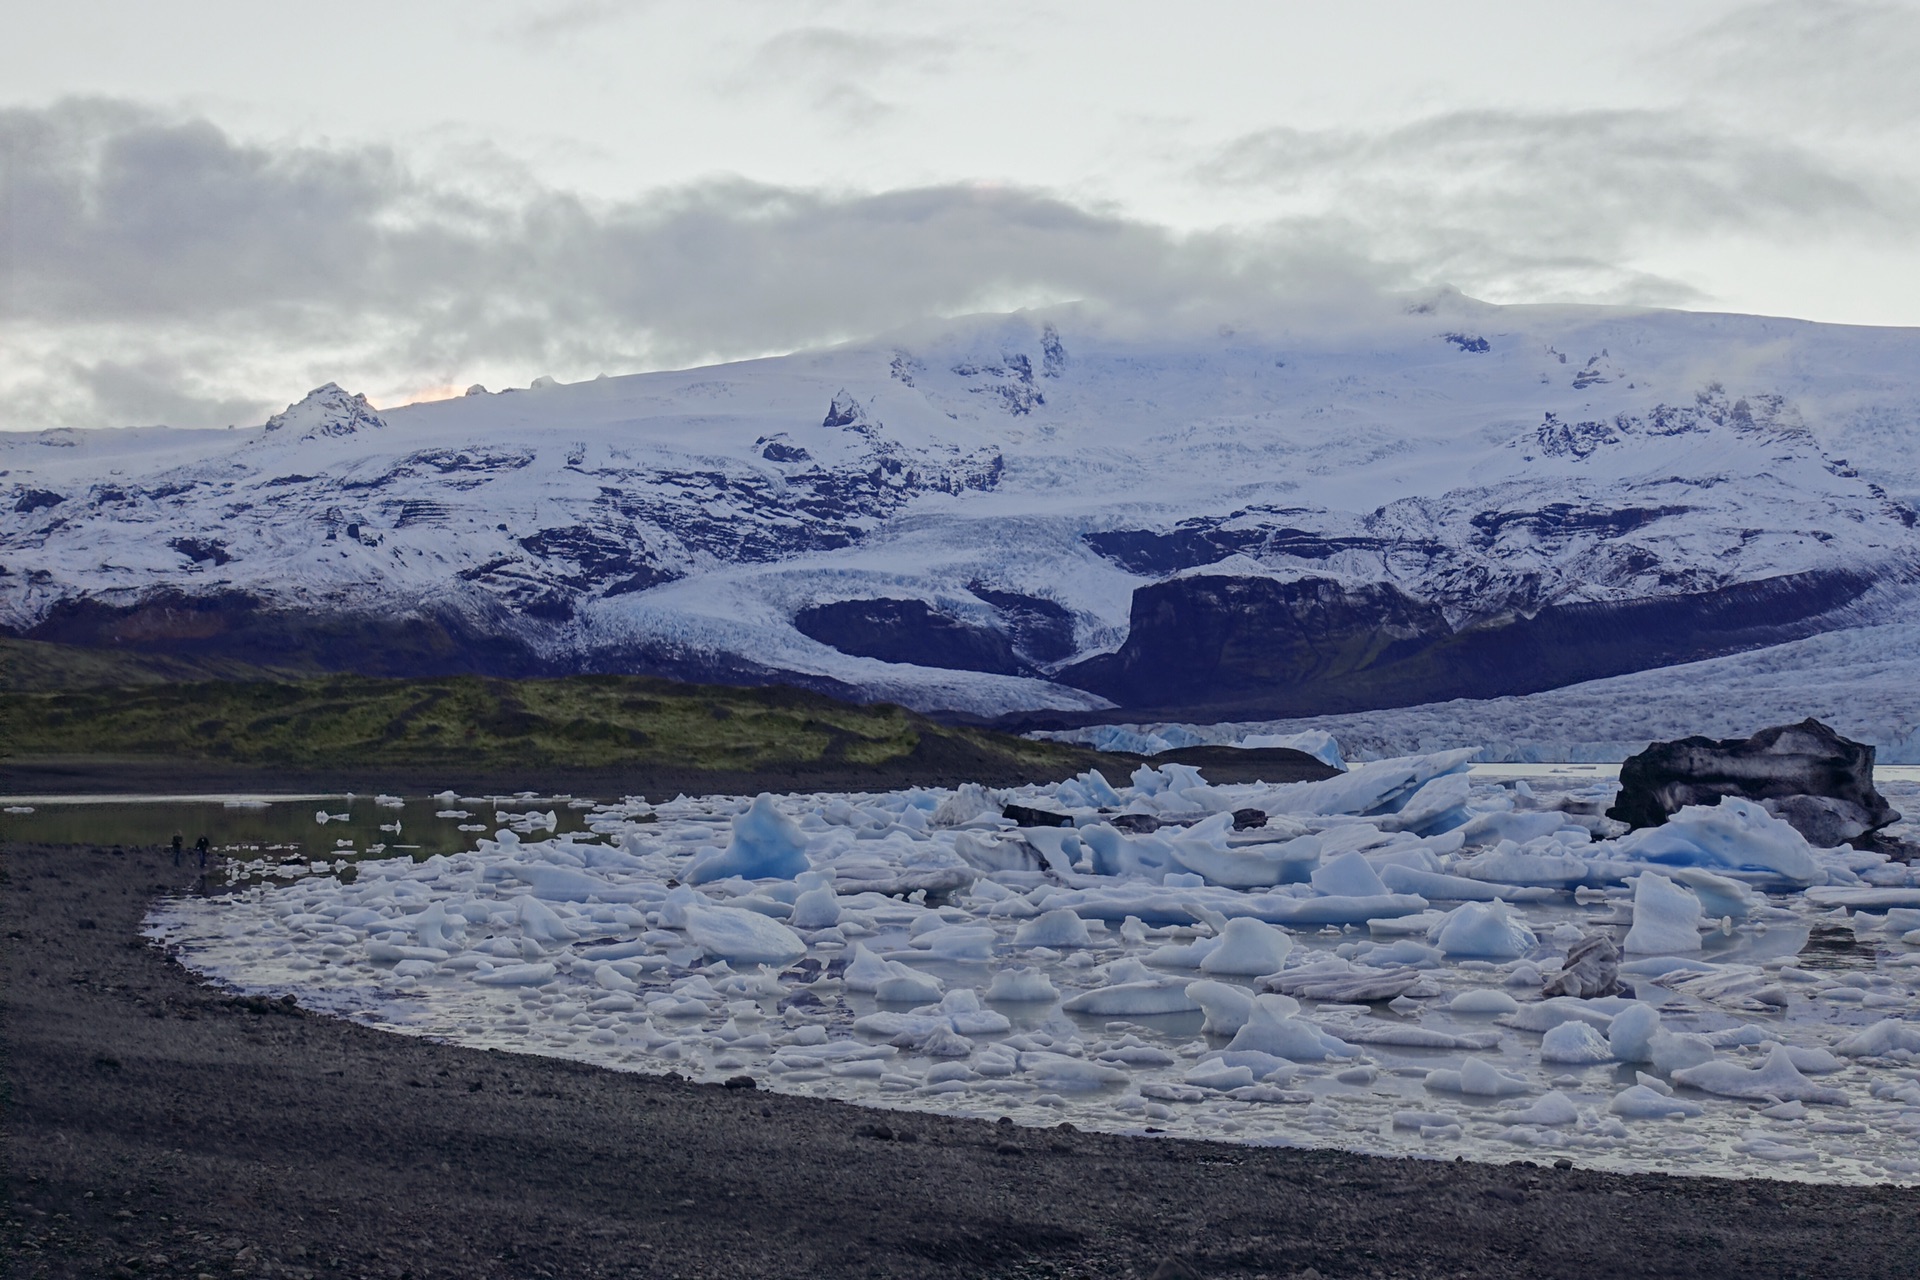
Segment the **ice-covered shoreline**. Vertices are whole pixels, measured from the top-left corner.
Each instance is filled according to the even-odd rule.
[[[761,1086],[875,1105],[1184,1136],[1492,1160],[1567,1156],[1592,1167],[1848,1181],[1920,1181],[1920,887],[1911,868],[1852,850],[1813,850],[1784,824],[1734,803],[1620,840],[1594,812],[1605,784],[1475,782],[1459,752],[1366,766],[1322,783],[1210,787],[1182,766],[1143,770],[1117,790],[1096,776],[989,797],[977,789],[620,804],[595,812],[591,837],[544,838],[533,820],[453,857],[361,863],[351,884],[327,874],[156,906],[148,931],[208,978],[397,1031],[711,1080],[751,1074]],[[1627,997],[1541,999],[1570,947],[1597,934],[1626,945]],[[1000,798],[1065,815],[1071,826],[1018,828],[998,815]]]

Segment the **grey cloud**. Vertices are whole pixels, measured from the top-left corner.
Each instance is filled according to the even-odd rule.
[[[796,92],[815,109],[848,125],[869,125],[892,113],[894,108],[873,85],[900,72],[926,76],[945,72],[955,51],[952,42],[934,37],[897,35],[829,27],[806,27],[785,30],[762,42],[734,82],[740,89]]]
[[[1474,287],[1558,291],[1584,279],[1588,292],[1646,301],[1678,299],[1678,288],[1625,267],[1635,254],[1677,239],[1724,232],[1817,234],[1826,229],[1905,236],[1903,189],[1892,178],[1849,171],[1822,155],[1773,136],[1728,131],[1661,111],[1594,111],[1559,113],[1457,111],[1378,131],[1267,130],[1238,140],[1200,167],[1205,181],[1266,193],[1295,217],[1335,219],[1347,226],[1352,244]]]
[[[240,143],[203,121],[172,118],[121,103],[88,101],[0,113],[0,153],[12,156],[1,192],[11,286],[0,321],[0,426],[156,421],[223,424],[235,405],[296,397],[319,374],[360,385],[430,371],[457,380],[479,365],[561,373],[641,368],[757,354],[876,332],[930,315],[1075,299],[1118,310],[1256,309],[1304,292],[1348,289],[1382,277],[1374,266],[1311,234],[1186,236],[1026,190],[947,186],[874,195],[841,195],[719,180],[618,204],[594,204],[564,193],[530,188],[511,200],[434,186],[381,149],[269,148]],[[29,335],[47,358],[26,358],[6,334]]]
[[[1850,0],[1777,0],[1742,7],[1705,26],[1682,44],[1663,53],[1659,64],[1667,75],[1698,84],[1729,103],[1738,113],[1793,130],[1838,130],[1866,135],[1913,131],[1920,119],[1920,11],[1911,5],[1854,2]]]

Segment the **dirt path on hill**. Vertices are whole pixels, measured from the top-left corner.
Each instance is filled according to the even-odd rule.
[[[158,851],[0,846],[5,1110],[5,1248],[8,1276],[697,1277],[1501,1277],[1749,1276],[1910,1277],[1920,1274],[1920,1190],[1608,1175],[1580,1170],[1429,1162],[1011,1128],[597,1070],[568,1062],[437,1045],[210,990],[135,935],[150,898],[191,887]]]

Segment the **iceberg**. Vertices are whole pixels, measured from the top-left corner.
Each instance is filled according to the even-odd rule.
[[[1506,903],[1497,900],[1490,903],[1467,903],[1456,909],[1430,931],[1429,936],[1447,956],[1499,959],[1514,959],[1525,955],[1536,944],[1537,938],[1525,925],[1513,918]]]
[[[729,846],[721,852],[697,856],[681,877],[686,884],[699,884],[730,878],[791,880],[811,868],[807,857],[808,839],[797,822],[780,812],[771,793],[761,793],[744,813],[735,819]]]
[[[1624,941],[1624,950],[1630,953],[1657,954],[1696,952],[1702,949],[1699,927],[1703,913],[1700,901],[1692,892],[1660,874],[1649,871],[1637,877],[1633,901],[1633,923]]]
[[[1663,825],[1634,831],[1612,843],[1617,854],[1669,866],[1716,867],[1767,874],[1791,883],[1811,886],[1825,877],[1810,845],[1791,825],[1750,800],[1728,796],[1712,806],[1688,806],[1679,810]]]
[[[1731,1062],[1717,1060],[1675,1070],[1671,1074],[1676,1083],[1721,1096],[1748,1099],[1770,1098],[1776,1101],[1799,1101],[1844,1106],[1849,1103],[1843,1090],[1810,1082],[1794,1064],[1786,1048],[1776,1046],[1764,1063],[1757,1067],[1747,1068]]]
[[[687,908],[685,930],[690,941],[708,954],[736,963],[783,966],[806,954],[807,944],[785,924],[754,911],[721,906],[694,906]]]
[[[1200,961],[1198,966],[1204,973],[1232,976],[1258,976],[1279,971],[1293,947],[1292,939],[1284,930],[1250,917],[1239,917],[1228,920],[1218,946],[1211,949]]]

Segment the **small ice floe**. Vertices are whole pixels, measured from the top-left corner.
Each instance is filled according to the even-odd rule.
[[[1815,1084],[1803,1075],[1784,1046],[1775,1046],[1764,1063],[1751,1069],[1722,1059],[1672,1071],[1672,1077],[1678,1083],[1723,1097],[1742,1098],[1768,1098],[1778,1101],[1793,1100],[1843,1106],[1850,1104],[1843,1090]]]

